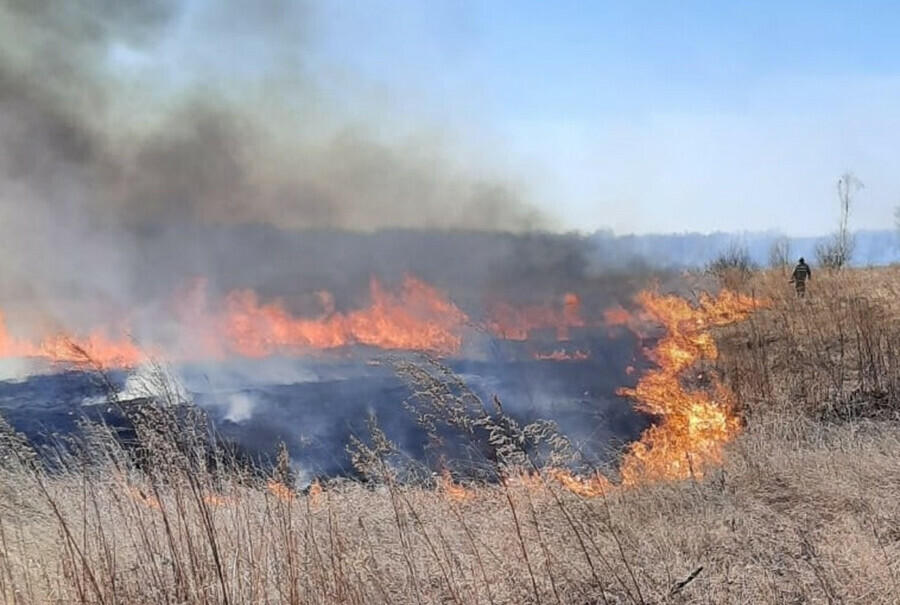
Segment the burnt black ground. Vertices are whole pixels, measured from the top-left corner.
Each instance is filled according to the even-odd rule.
[[[487,451],[478,440],[448,438],[439,451],[429,448],[426,433],[403,403],[414,402],[410,388],[398,377],[393,362],[399,356],[369,355],[328,359],[274,358],[181,366],[175,370],[192,398],[208,415],[218,432],[246,455],[273,461],[279,443],[283,440],[304,477],[354,474],[345,448],[351,435],[367,438],[366,420],[374,416],[389,438],[396,443],[402,454],[433,468],[447,465],[464,474],[484,463]],[[618,388],[634,385],[640,372],[625,373],[627,365],[643,365],[635,352],[638,344],[631,336],[619,334],[614,338],[596,335],[589,343],[592,359],[576,361],[525,360],[514,349],[529,348],[528,344],[505,343],[495,348],[495,360],[449,360],[445,363],[481,398],[490,413],[494,394],[502,401],[504,412],[523,424],[539,419],[554,420],[588,462],[602,464],[612,460],[624,444],[637,438],[651,420],[633,410],[631,402],[615,394]],[[119,370],[102,377],[88,372],[68,371],[0,382],[0,414],[38,445],[49,443],[56,436],[76,431],[78,418],[103,419],[113,425],[123,425],[124,419],[108,401],[108,384],[123,392],[123,400],[136,399],[127,387],[128,373]],[[411,362],[418,359],[413,355],[400,355]]]

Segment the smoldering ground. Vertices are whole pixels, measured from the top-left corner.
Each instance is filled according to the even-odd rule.
[[[369,418],[374,419],[406,460],[419,462],[430,468],[450,468],[463,475],[476,476],[490,465],[491,452],[487,433],[467,431],[446,418],[436,417],[439,440],[432,439],[417,415],[428,413],[427,400],[415,394],[422,389],[404,381],[391,364],[370,365],[359,360],[328,361],[272,359],[208,366],[198,364],[178,369],[178,398],[194,402],[205,413],[220,437],[243,455],[270,464],[280,442],[287,444],[297,471],[305,478],[354,474],[347,448],[353,438],[370,440]],[[598,342],[593,360],[561,364],[549,361],[515,362],[456,360],[449,365],[483,401],[470,411],[473,421],[480,411],[497,414],[491,398],[498,396],[504,413],[524,426],[539,419],[551,419],[571,444],[573,454],[591,465],[607,465],[648,426],[648,418],[638,414],[615,393],[622,386],[633,386],[636,378],[621,371],[632,355],[633,343],[627,340]],[[61,436],[78,435],[83,418],[106,423],[127,440],[131,419],[146,402],[161,396],[154,377],[148,383],[145,369],[128,373],[110,371],[103,380],[82,371],[30,376],[22,381],[0,382],[0,414],[51,458]],[[117,388],[116,405],[111,404],[107,388]],[[425,368],[428,362],[411,357]]]

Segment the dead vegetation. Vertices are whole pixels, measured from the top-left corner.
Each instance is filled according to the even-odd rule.
[[[782,274],[775,271],[758,275],[743,287],[758,297],[772,300],[770,308],[754,315],[748,321],[725,328],[718,336],[723,359],[720,369],[747,410],[756,413],[776,409],[827,421],[862,419],[898,420],[900,416],[900,337],[900,267],[858,270],[816,270],[805,298],[798,298]]]
[[[615,490],[593,498],[580,497],[539,471],[517,478],[498,468],[505,481],[460,486],[449,477],[398,475],[391,444],[376,431],[357,451],[370,473],[370,483],[342,481],[297,492],[282,463],[269,478],[238,463],[213,445],[200,417],[189,420],[169,406],[152,408],[136,421],[137,450],[125,449],[106,427],[91,425],[47,469],[7,425],[0,427],[0,602],[5,604],[138,603],[200,604],[453,603],[617,604],[622,603],[896,603],[900,589],[900,355],[891,343],[900,342],[900,271],[887,269],[814,274],[806,299],[797,299],[781,272],[755,274],[741,287],[772,302],[768,309],[717,332],[720,354],[715,365],[741,401],[746,427],[728,449],[724,466],[698,479]],[[442,405],[465,425],[469,400],[430,382],[435,399],[418,410],[424,422],[436,423]],[[527,466],[529,455],[515,446],[525,428],[505,424],[494,417],[477,417],[510,459]]]

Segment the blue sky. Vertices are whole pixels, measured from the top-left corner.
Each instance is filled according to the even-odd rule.
[[[229,55],[226,46],[204,46],[191,31],[176,37],[173,54],[188,52],[207,67],[253,71],[256,63],[296,52],[299,70],[315,80],[318,93],[348,119],[377,120],[387,137],[434,131],[473,170],[500,174],[515,184],[524,198],[554,216],[557,228],[587,231],[608,227],[623,233],[777,229],[792,235],[819,235],[831,230],[837,221],[836,180],[846,170],[852,170],[866,186],[857,196],[851,221],[856,228],[891,228],[894,208],[900,204],[900,173],[895,166],[895,147],[900,138],[900,3],[792,2],[606,2],[334,0],[284,14],[277,52],[265,47],[265,37]],[[195,5],[216,5],[212,0],[194,0]]]
[[[462,145],[472,145],[484,159],[524,182],[528,198],[557,215],[565,228],[591,229],[609,227],[621,232],[779,229],[798,236],[829,231],[837,218],[836,180],[845,169],[853,170],[866,186],[858,195],[852,218],[857,228],[889,227],[900,198],[900,175],[895,168],[894,147],[900,136],[900,3],[771,2],[609,2],[338,2],[320,10],[315,33],[323,64],[343,64],[373,83],[400,114],[446,125]]]

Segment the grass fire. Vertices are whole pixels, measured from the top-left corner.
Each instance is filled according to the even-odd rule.
[[[486,605],[893,604],[900,602],[900,253],[898,243],[900,183],[889,157],[900,135],[896,7],[828,7],[728,3],[334,2],[315,0],[0,0],[0,605]]]
[[[346,444],[358,473],[303,482],[286,446],[271,464],[248,460],[212,433],[202,409],[182,408],[184,393],[164,386],[172,377],[157,375],[155,402],[127,410],[132,432],[125,442],[112,425],[85,420],[75,434],[53,444],[54,463],[46,463],[47,446],[36,447],[7,424],[3,434],[3,593],[8,602],[178,602],[291,602],[291,598],[346,602],[411,602],[434,595],[461,602],[577,601],[642,602],[671,597],[679,581],[702,567],[689,586],[675,592],[688,602],[709,594],[721,602],[741,595],[763,603],[794,590],[852,595],[865,586],[888,601],[893,593],[890,530],[900,513],[887,486],[900,474],[893,451],[898,439],[893,409],[897,370],[891,344],[899,318],[892,269],[824,274],[805,300],[784,290],[780,272],[760,272],[738,291],[692,296],[659,293],[658,286],[638,292],[628,309],[581,310],[586,326],[597,316],[599,332],[622,329],[641,334],[638,344],[650,362],[620,394],[623,407],[631,401],[653,421],[605,465],[593,466],[553,423],[516,421],[502,401],[484,401],[430,349],[428,361],[389,361],[415,385],[408,409],[429,435],[429,448],[439,448],[449,426],[486,454],[469,470],[443,457],[429,470],[428,456],[412,461],[373,415],[366,431]],[[451,319],[465,316],[458,306],[441,297]],[[757,561],[737,580],[727,570]],[[555,356],[535,363],[566,364],[574,361]],[[874,292],[866,287],[874,276],[886,285]],[[850,507],[849,494],[873,508]],[[59,569],[59,575],[38,574],[37,569]],[[823,526],[821,513],[835,520]]]

